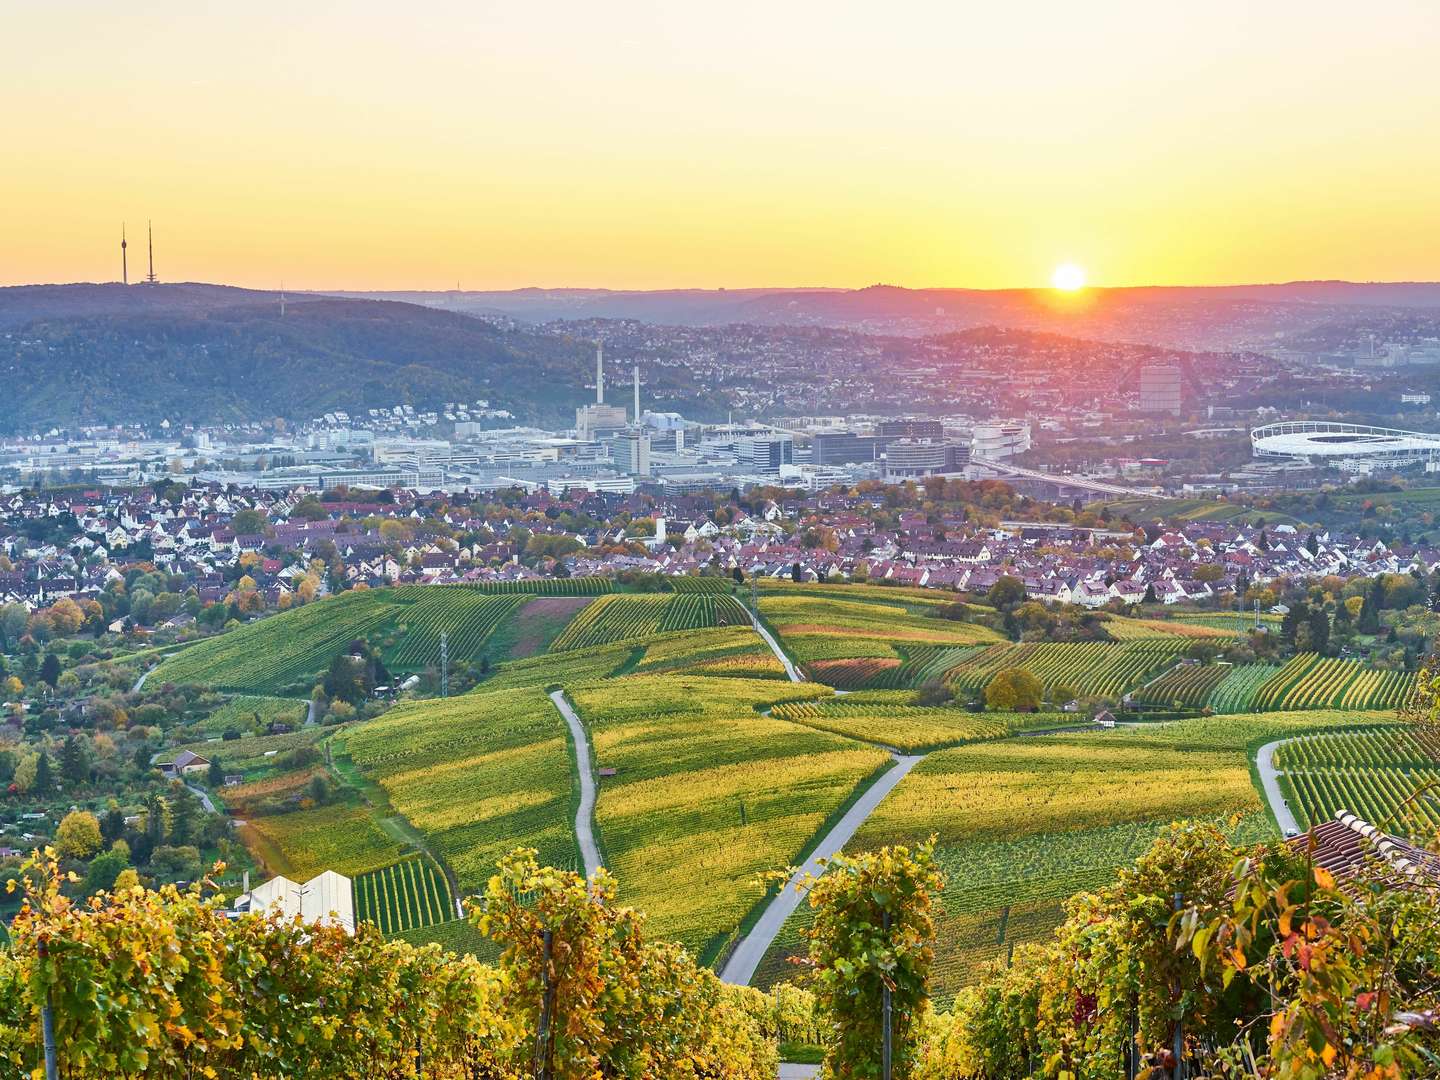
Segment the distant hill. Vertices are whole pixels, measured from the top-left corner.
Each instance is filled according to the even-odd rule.
[[[425,406],[483,398],[529,422],[562,421],[589,395],[583,385],[590,372],[590,344],[564,336],[501,328],[466,315],[403,303],[308,296],[289,299],[282,319],[278,294],[199,284],[154,286],[82,285],[0,288],[0,376],[6,388],[0,431],[31,431],[128,420],[234,422],[279,417],[302,420],[336,408],[354,411],[403,403]],[[680,376],[657,372],[651,377],[657,391]]]
[[[1208,287],[1148,287],[1087,290],[1078,297],[1063,297],[1047,289],[911,289],[881,284],[861,289],[775,289],[616,291],[596,289],[529,289],[481,292],[343,294],[395,299],[459,311],[499,315],[532,322],[619,317],[679,325],[759,324],[764,325],[820,325],[893,333],[920,334],[987,325],[1043,330],[1100,340],[1118,340],[1203,349],[1248,346],[1379,308],[1440,311],[1440,283],[1363,283],[1315,281],[1273,284]]]

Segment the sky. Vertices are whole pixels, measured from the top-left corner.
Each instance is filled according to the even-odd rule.
[[[129,229],[132,280],[142,272],[144,222],[153,218],[159,277],[298,289],[661,288],[815,286],[1030,287],[1047,285],[1055,265],[1074,262],[1098,285],[1249,283],[1301,279],[1440,280],[1440,12],[1433,0],[1029,3],[665,2],[274,2],[49,0],[6,4],[0,86],[0,284],[118,279],[121,222]]]

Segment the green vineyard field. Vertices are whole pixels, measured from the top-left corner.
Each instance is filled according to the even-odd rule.
[[[417,856],[356,877],[353,882],[355,917],[370,922],[387,935],[450,921],[456,917],[454,899],[445,877],[429,859]]]

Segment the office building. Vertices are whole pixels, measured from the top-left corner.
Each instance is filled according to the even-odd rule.
[[[848,464],[874,461],[883,448],[887,440],[846,431],[817,432],[812,438],[811,449],[811,460],[814,465]]]
[[[782,465],[793,464],[793,438],[787,434],[768,434],[743,436],[735,440],[735,452],[741,466],[761,472],[778,472]]]
[[[940,440],[945,437],[942,421],[930,419],[900,419],[883,421],[876,427],[876,434],[882,437],[931,440]]]
[[[1178,416],[1182,410],[1181,387],[1181,369],[1174,365],[1148,365],[1140,367],[1138,403],[1139,411],[1146,413],[1166,413]]]
[[[1014,422],[1010,423],[993,423],[976,425],[972,431],[971,452],[975,457],[990,458],[1002,458],[1025,452],[1031,445],[1031,429],[1029,423]]]

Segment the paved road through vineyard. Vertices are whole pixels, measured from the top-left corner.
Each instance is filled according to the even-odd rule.
[[[1278,773],[1273,763],[1273,755],[1280,745],[1289,740],[1276,740],[1262,746],[1257,754],[1256,763],[1266,798],[1284,836],[1302,831],[1299,824],[1283,796],[1278,780]]]
[[[795,884],[807,875],[820,876],[822,861],[837,855],[888,793],[923,759],[924,755],[896,755],[895,764],[864,792],[823,839],[809,859],[768,904],[751,930],[736,946],[721,971],[721,978],[733,984],[749,985],[761,960],[788,918],[799,906],[803,896],[795,890]]]
[[[581,793],[575,821],[575,832],[581,852],[585,873],[588,879],[602,864],[594,837],[592,824],[596,793],[591,767],[590,750],[585,730],[578,716],[565,698],[563,689],[550,692],[550,698],[569,726],[576,749],[576,757]]]

